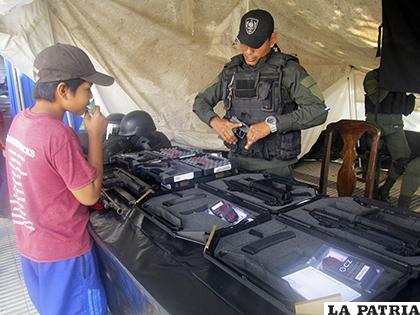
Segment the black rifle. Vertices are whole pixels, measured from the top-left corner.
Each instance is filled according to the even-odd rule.
[[[140,179],[124,171],[119,169],[118,171],[117,169],[116,175],[124,184],[127,188],[129,190],[137,196],[144,193],[145,191],[150,189],[150,185],[149,185]]]
[[[132,175],[121,169],[115,168],[112,173],[104,176],[104,180],[103,187],[107,189],[115,187],[124,187],[136,196],[142,195],[146,191],[150,189],[150,185],[149,185],[140,179]]]
[[[273,181],[268,179],[262,179],[260,180],[251,180],[248,185],[252,188],[265,192],[266,192],[274,196],[279,200],[283,201],[283,204],[290,203],[292,200],[292,186],[290,185],[285,185],[285,189],[283,189],[279,187],[275,187]]]
[[[164,157],[154,154],[148,151],[141,151],[143,152],[130,153],[118,154],[111,157],[110,162],[119,164],[122,167],[131,171],[135,171],[138,165],[142,163],[152,162],[156,160],[160,160]]]
[[[260,184],[265,186],[264,189],[272,189],[277,194],[284,194],[281,198],[288,202],[292,202],[292,196],[305,196],[312,197],[312,194],[309,192],[305,192],[297,193],[293,192],[293,185],[304,187],[310,187],[306,185],[289,179],[279,177],[275,177],[272,174],[263,176],[266,178],[257,180],[250,177],[244,179],[248,181],[250,186],[260,185]],[[278,187],[278,185],[282,185],[285,186],[285,189]]]
[[[119,198],[109,195],[107,191],[105,189],[101,189],[102,195],[102,202],[104,206],[105,209],[113,209],[114,211],[125,219],[129,216],[133,209],[134,208],[130,207],[123,203],[118,200]],[[121,189],[118,193],[120,197],[123,197],[123,199],[131,199],[127,193],[125,194],[121,194]]]
[[[334,228],[348,232],[382,245],[389,251],[402,256],[415,256],[420,254],[419,240],[414,238],[414,235],[409,235],[404,232],[393,230],[387,230],[383,227],[379,229],[378,224],[371,224],[367,221],[358,219],[353,221],[332,214],[326,211],[319,209],[308,210],[310,209],[303,209],[308,211],[311,216],[318,221],[319,225],[329,228]]]
[[[228,186],[228,190],[233,191],[238,191],[247,194],[264,201],[265,204],[272,206],[281,206],[285,204],[290,202],[291,200],[285,201],[282,193],[277,191],[271,187],[268,187],[262,184],[258,185],[247,185],[235,180],[224,180],[223,182]]]
[[[293,192],[294,188],[293,186],[295,186],[311,188],[315,191],[317,188],[306,184],[304,184],[292,179],[284,178],[272,174],[268,175],[266,174],[263,176],[267,178],[264,180],[270,181],[270,185],[274,187],[274,183],[278,184],[285,185],[286,189],[286,191],[291,191],[291,195],[296,197],[301,196],[306,196],[311,197],[314,195],[309,192],[303,192],[299,193]]]
[[[150,161],[143,162],[139,164],[140,167],[153,168],[167,168],[171,167],[171,163],[172,164],[170,159],[165,158],[163,159],[158,159]]]
[[[400,209],[401,208],[396,208],[385,202],[372,199],[370,199],[363,197],[359,197],[355,196],[354,198],[353,196],[354,201],[363,206],[372,206],[376,207],[377,213],[384,213],[394,215],[398,217],[404,218],[408,218],[416,221],[420,219],[420,213],[412,211]]]
[[[420,238],[418,233],[401,226],[396,225],[390,222],[385,222],[382,220],[377,220],[368,218],[359,214],[353,214],[343,210],[336,207],[328,206],[324,210],[329,213],[337,216],[341,218],[349,221],[354,224],[355,223],[359,223],[364,225],[379,232],[389,235],[395,236],[400,239],[406,240],[411,243],[415,244],[416,246],[420,246]]]

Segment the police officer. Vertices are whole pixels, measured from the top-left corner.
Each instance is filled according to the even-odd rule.
[[[403,176],[400,194],[398,202],[398,206],[399,208],[408,210],[410,207],[412,197],[417,190],[420,186],[420,157],[417,157],[409,162],[406,168],[405,172]],[[420,211],[420,209],[412,209],[416,211]]]
[[[408,116],[413,111],[415,104],[415,99],[414,95],[401,92],[392,92],[379,87],[379,69],[374,69],[366,74],[363,84],[365,92],[365,101],[366,121],[377,127],[381,132],[381,136],[384,140],[392,159],[392,164],[389,170],[387,178],[384,184],[379,188],[378,195],[378,199],[389,202],[389,194],[390,190],[399,176],[403,173],[410,157],[411,153],[403,128],[403,120],[402,115]]]
[[[258,9],[247,12],[241,19],[238,37],[242,54],[235,56],[226,65],[215,81],[206,89],[198,94],[193,105],[193,110],[201,120],[213,128],[224,141],[226,146],[230,149],[229,157],[242,169],[253,171],[265,170],[280,176],[291,176],[291,165],[296,162],[301,147],[300,130],[324,123],[327,115],[322,94],[314,81],[300,65],[296,57],[281,53],[276,43],[273,18],[269,12]],[[212,110],[220,100],[224,101],[226,114],[222,119]],[[246,135],[234,131],[246,125],[250,127]]]

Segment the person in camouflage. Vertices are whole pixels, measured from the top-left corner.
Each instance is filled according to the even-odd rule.
[[[366,74],[363,84],[365,92],[365,103],[366,121],[378,128],[381,132],[381,137],[384,141],[392,159],[392,163],[385,183],[379,188],[377,198],[383,201],[389,202],[389,193],[397,178],[402,175],[410,159],[411,152],[403,128],[403,115],[407,116],[413,111],[415,103],[415,98],[413,94],[408,95],[403,92],[397,92],[389,91],[379,87],[379,69],[374,69]]]
[[[196,96],[193,106],[194,113],[205,123],[212,127],[230,150],[229,156],[239,168],[251,171],[267,171],[280,176],[292,176],[291,167],[296,161],[301,148],[300,141],[300,130],[322,124],[326,120],[327,112],[323,97],[316,83],[300,64],[296,57],[281,53],[276,41],[273,18],[269,12],[258,9],[247,12],[241,19],[238,37],[242,54],[234,56],[210,85]],[[222,119],[212,110],[220,100],[224,101],[226,114]],[[240,127],[242,132],[238,132]]]

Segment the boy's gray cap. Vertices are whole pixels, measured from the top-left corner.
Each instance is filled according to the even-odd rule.
[[[260,47],[271,35],[274,31],[274,21],[272,16],[269,12],[259,9],[248,11],[241,19],[239,33],[237,37],[239,42],[244,44],[255,49]]]
[[[49,82],[62,81],[79,78],[95,84],[106,86],[113,84],[114,78],[105,74],[96,71],[91,61],[85,52],[79,48],[71,45],[59,43],[46,48],[37,55],[34,62],[34,68],[37,69],[38,81],[36,82]]]

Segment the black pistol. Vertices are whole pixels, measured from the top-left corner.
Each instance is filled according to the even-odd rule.
[[[245,137],[249,130],[249,125],[238,119],[237,116],[232,116],[229,120],[232,122],[237,124],[241,124],[243,126],[236,128],[232,129],[233,133],[239,138],[241,139],[245,138]]]

